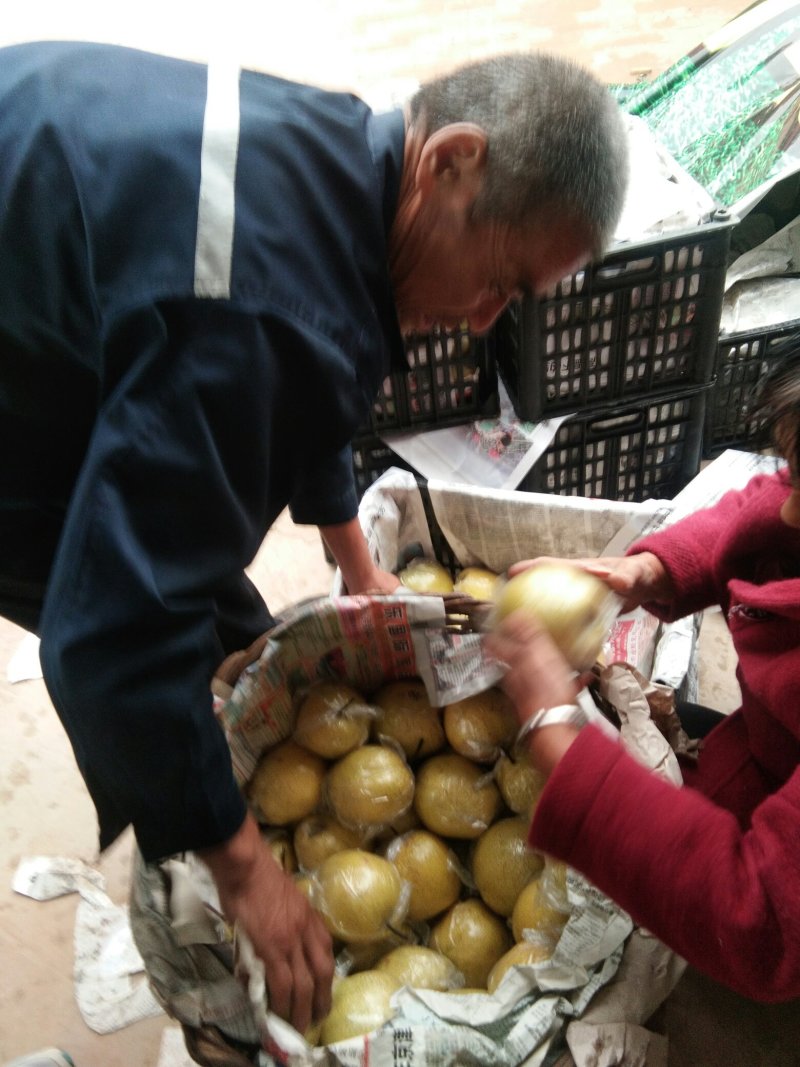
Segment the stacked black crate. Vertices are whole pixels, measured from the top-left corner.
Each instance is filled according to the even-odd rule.
[[[529,297],[507,309],[494,331],[497,365],[518,417],[531,422],[567,414],[552,443],[519,487],[524,490],[628,501],[673,497],[698,471],[702,457],[707,395],[713,381],[731,224],[723,212],[707,223],[689,231],[674,231],[655,240],[618,247],[598,263],[562,280],[552,292],[541,298]]]

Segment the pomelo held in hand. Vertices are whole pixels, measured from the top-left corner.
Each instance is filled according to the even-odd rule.
[[[495,596],[495,620],[500,621],[518,609],[529,612],[549,633],[573,669],[580,671],[590,669],[600,653],[607,634],[619,610],[620,600],[600,579],[575,565],[555,561],[538,564],[516,575],[501,586]]]

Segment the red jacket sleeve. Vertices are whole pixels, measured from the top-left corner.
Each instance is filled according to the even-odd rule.
[[[719,604],[727,611],[727,581],[734,575],[719,568],[719,545],[727,542],[732,529],[737,527],[741,510],[752,506],[753,498],[762,493],[771,491],[775,483],[774,476],[755,476],[742,490],[733,490],[723,495],[716,504],[693,513],[672,525],[633,544],[626,554],[651,552],[658,556],[668,572],[677,591],[670,603],[650,603],[643,605],[653,614],[670,621],[692,614],[714,604]]]
[[[744,833],[733,815],[690,787],[678,788],[651,773],[595,728],[584,728],[550,778],[537,807],[531,829],[531,845],[575,867],[630,914],[636,923],[651,931],[696,968],[747,997],[764,1002],[780,1002],[800,996],[800,779],[800,768],[780,790],[768,796],[755,810],[749,829]]]

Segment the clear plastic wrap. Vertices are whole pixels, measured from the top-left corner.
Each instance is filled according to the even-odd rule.
[[[406,813],[412,805],[415,791],[414,774],[398,749],[388,745],[365,744],[330,765],[324,784],[324,800],[342,826],[375,833]]]
[[[425,758],[441,750],[446,743],[441,710],[431,705],[426,688],[422,680],[417,678],[389,682],[378,691],[374,698],[375,716],[372,728],[372,738],[382,742],[386,739],[391,739],[402,748],[407,758],[411,760]]]
[[[503,751],[511,746],[519,728],[518,720],[513,706],[508,697],[498,688],[494,687],[451,704],[444,708],[444,730],[448,741],[455,752],[473,761],[481,763],[494,763]]]
[[[385,849],[385,857],[394,864],[400,875],[411,886],[407,918],[411,923],[427,920],[443,912],[458,899],[464,886],[467,874],[453,851],[442,838],[428,830],[414,829],[394,838]]]
[[[396,868],[386,859],[364,849],[349,849],[330,855],[310,876],[310,901],[322,916],[331,934],[344,942],[361,943],[375,942],[385,938],[404,922],[411,888],[400,876]]]
[[[475,839],[493,822],[502,806],[502,799],[491,775],[465,757],[455,753],[444,753],[431,757],[418,768],[416,777],[415,808],[424,826],[433,832],[445,837],[460,839]]]
[[[298,707],[293,736],[295,741],[320,757],[331,760],[340,758],[367,741],[375,711],[357,690],[341,682],[321,682],[310,688]]]

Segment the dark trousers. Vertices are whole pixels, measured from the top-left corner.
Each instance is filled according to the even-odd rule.
[[[690,702],[682,702],[677,705],[676,710],[682,726],[684,730],[690,739],[702,739],[717,725],[726,717],[724,713]]]

